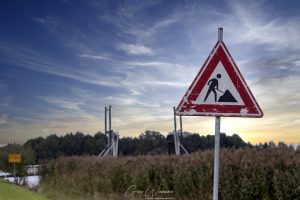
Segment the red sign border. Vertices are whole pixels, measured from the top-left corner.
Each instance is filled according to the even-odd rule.
[[[263,117],[263,113],[257,102],[254,97],[249,88],[246,82],[235,63],[230,54],[224,42],[222,41],[218,41],[195,78],[187,91],[181,101],[177,107],[176,112],[177,115],[198,116],[216,116],[239,117],[253,117],[258,118]],[[226,105],[192,104],[192,101],[195,101],[219,62],[221,62],[235,87],[239,93],[245,104],[246,105]],[[241,109],[247,109],[247,112],[241,114]],[[192,108],[194,112],[189,112]]]

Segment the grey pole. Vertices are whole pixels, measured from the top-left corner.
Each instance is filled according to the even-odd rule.
[[[182,115],[180,115],[180,129],[181,137],[181,141],[183,138],[183,134],[182,121]]]
[[[215,143],[214,162],[214,172],[213,191],[213,200],[218,200],[218,194],[219,176],[219,164],[220,146],[220,116],[216,116],[215,121]],[[223,28],[219,27],[221,28],[218,28],[218,41],[223,41]]]
[[[109,106],[109,131],[111,131],[111,106]]]
[[[16,180],[16,165],[14,161],[14,188],[15,190]]]
[[[105,107],[105,136],[107,133],[107,107]]]
[[[213,200],[218,200],[218,189],[219,171],[219,164],[220,146],[220,116],[217,116],[215,119],[215,144],[214,161],[214,173],[213,190]]]
[[[220,27],[218,29],[218,39],[219,41],[223,41],[223,29],[224,28]]]
[[[109,131],[110,145],[111,145],[112,134],[110,133],[112,132],[111,127],[111,106],[109,106]]]
[[[174,115],[174,130],[177,131],[176,117],[176,114],[175,107],[173,107]]]
[[[173,107],[174,115],[174,139],[175,153],[176,155],[180,155],[180,152],[179,139],[177,131],[176,115],[176,111],[175,107]]]
[[[104,128],[105,126],[105,131],[104,131],[106,139],[107,139],[107,145],[109,145],[109,141],[107,133],[107,107],[105,107],[105,120],[104,121],[105,125]]]

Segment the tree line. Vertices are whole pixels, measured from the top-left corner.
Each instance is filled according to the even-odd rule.
[[[80,132],[71,133],[61,136],[54,134],[45,137],[39,137],[26,141],[23,145],[15,144],[9,144],[8,146],[0,148],[0,168],[8,165],[7,156],[10,153],[21,153],[23,158],[23,164],[29,164],[40,163],[45,160],[55,159],[61,156],[67,156],[98,155],[106,145],[106,138],[104,134],[100,132],[93,135],[84,134]],[[168,145],[173,145],[173,143],[168,143],[166,139],[167,137],[156,131],[146,131],[137,137],[124,137],[119,139],[119,156],[155,155],[168,154]],[[206,135],[206,136],[195,133],[184,132],[181,138],[181,142],[190,153],[214,148],[214,135]],[[236,133],[230,136],[223,133],[220,134],[220,144],[221,148],[244,148],[248,147],[265,148],[273,147],[276,145],[271,142],[253,146],[249,143],[244,142]],[[279,145],[285,145],[284,143]]]
[[[71,133],[61,136],[53,134],[46,137],[47,138],[40,137],[28,140],[23,146],[26,148],[30,148],[33,150],[37,162],[45,160],[54,159],[60,156],[87,155],[98,155],[105,146],[106,144],[106,138],[103,133],[99,132],[92,136],[78,132],[74,134]],[[124,137],[119,139],[119,155],[124,156],[150,155],[167,154],[168,152],[168,144],[165,136],[159,132],[153,131],[146,131],[137,137]],[[214,148],[214,136],[211,135],[203,136],[198,135],[200,134],[184,132],[181,142],[190,153],[200,150],[210,149]],[[237,135],[228,136],[225,134],[221,134],[221,147],[234,148],[248,147],[252,145],[246,143]]]
[[[13,170],[11,163],[8,163],[8,154],[13,153],[20,153],[22,158],[22,163],[17,165],[18,173],[25,173],[24,168],[21,166],[42,163],[43,161],[55,159],[62,156],[70,156],[97,155],[106,147],[106,138],[104,134],[100,132],[93,135],[83,134],[85,133],[77,132],[60,136],[53,134],[46,137],[39,137],[27,140],[23,145],[17,144],[9,144],[6,146],[0,148],[0,169],[5,169],[9,171]],[[119,139],[119,156],[157,155],[169,154],[170,143],[167,140],[167,136],[162,135],[160,132],[152,131],[146,131],[137,137],[124,137]],[[180,138],[183,145],[188,151],[190,153],[214,148],[214,135],[206,135],[206,136],[195,133],[184,132]],[[260,144],[254,146],[245,142],[236,134],[229,136],[221,132],[220,139],[220,144],[221,148],[249,148],[264,149],[282,147],[282,146],[287,147],[285,143],[281,142],[276,145],[272,142]],[[300,153],[300,145],[299,145],[296,152]],[[170,147],[174,149],[174,146]]]

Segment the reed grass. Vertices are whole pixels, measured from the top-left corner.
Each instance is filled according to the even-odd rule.
[[[126,197],[125,192],[131,185],[136,185],[136,190],[144,191],[149,187],[156,190],[173,191],[171,197],[178,199],[202,199],[200,200],[212,199],[213,171],[213,150],[207,150],[189,155],[177,156],[169,156],[165,155],[157,156],[121,157],[116,158],[83,157],[64,157],[51,161],[44,165],[42,172],[42,183],[39,190],[50,198],[58,200],[79,199],[145,199],[143,194],[136,194]],[[219,200],[245,200],[262,199],[271,200],[275,199],[284,200],[293,200],[300,199],[300,155],[290,148],[275,148],[261,149],[250,148],[246,149],[222,149],[220,159]]]

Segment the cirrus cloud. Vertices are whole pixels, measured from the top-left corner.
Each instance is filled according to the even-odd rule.
[[[123,43],[116,46],[118,47],[115,47],[119,50],[120,50],[124,51],[126,54],[133,55],[153,55],[155,54],[153,50],[150,48],[143,45],[137,44],[127,44]]]

